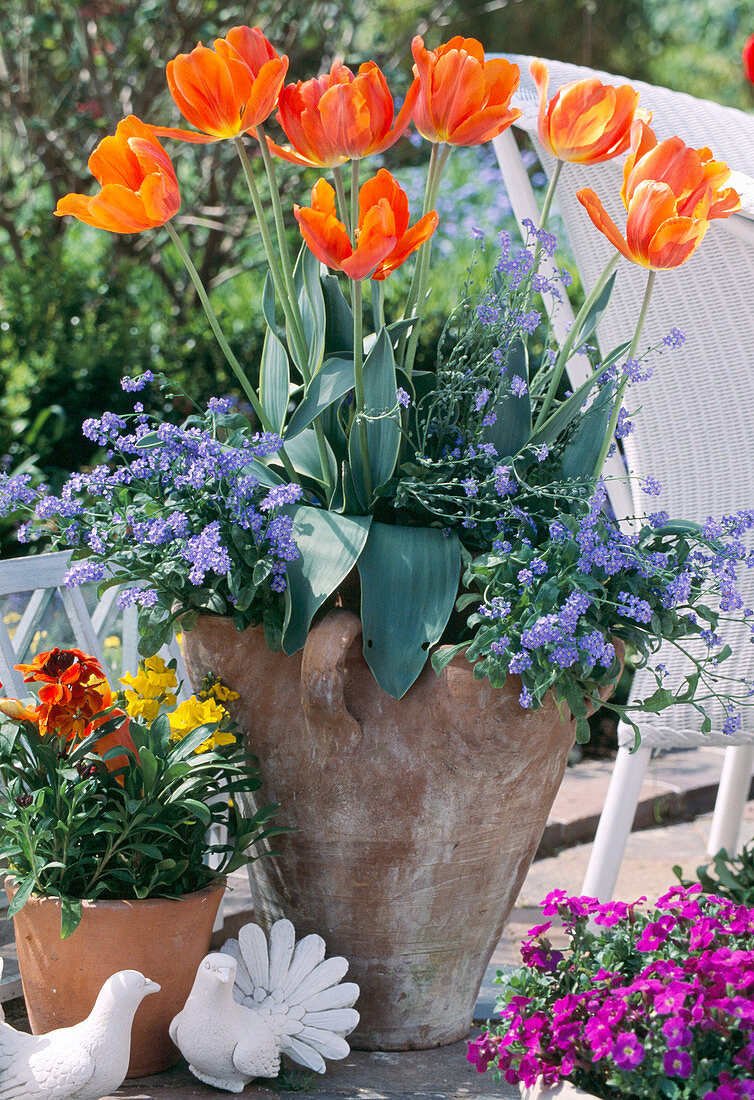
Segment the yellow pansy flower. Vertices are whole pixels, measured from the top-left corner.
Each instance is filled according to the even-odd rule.
[[[177,677],[174,669],[168,666],[162,657],[155,655],[141,662],[137,674],[126,673],[120,680],[126,687],[125,693],[126,709],[130,716],[151,722],[157,717],[161,704],[172,708],[178,699],[173,689],[178,687]]]

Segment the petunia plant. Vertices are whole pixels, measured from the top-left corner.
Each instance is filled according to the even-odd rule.
[[[554,947],[552,940],[560,931],[552,919],[530,930],[521,947],[523,966],[511,975],[498,974],[497,981],[504,986],[495,1006],[498,1017],[480,1037],[469,1043],[468,1058],[480,1073],[491,1068],[497,1079],[532,1089],[539,1082],[551,1087],[568,1080],[590,1095],[611,1100],[655,1100],[659,1095],[674,1100],[736,1100],[752,1096],[754,1003],[751,995],[754,984],[754,908],[701,892],[701,885],[671,890],[645,911],[645,897],[631,904],[613,901],[602,904],[592,897],[571,897],[556,889],[542,903],[543,915],[562,923],[568,942],[565,951]]]
[[[464,289],[443,334],[432,371],[414,367],[430,280],[438,188],[453,147],[485,143],[505,131],[521,114],[511,103],[520,75],[516,64],[486,56],[478,40],[456,37],[435,49],[413,39],[413,80],[399,108],[379,67],[368,61],[355,73],[339,60],[320,77],[286,84],[287,63],[258,28],[234,27],[210,47],[200,45],[167,63],[167,87],[190,129],[126,119],[91,155],[100,193],[62,198],[57,210],[113,232],[165,231],[182,259],[242,393],[242,405],[217,397],[180,427],[152,422],[137,405],[132,418],[105,416],[84,429],[106,449],[107,462],[71,480],[58,497],[36,497],[24,475],[2,475],[0,512],[28,508],[35,516],[24,538],[44,527],[75,552],[70,581],[127,584],[120,601],[139,604],[142,652],[155,654],[179,616],[189,628],[196,613],[230,615],[239,629],[264,623],[268,643],[293,655],[346,580],[358,594],[367,663],[383,689],[400,698],[418,677],[431,654],[436,669],[461,652],[495,685],[520,675],[522,706],[538,707],[550,690],[577,717],[579,737],[588,736],[586,697],[596,701],[618,674],[624,642],[649,661],[661,641],[702,640],[702,654],[689,650],[689,675],[679,689],[663,685],[640,705],[655,711],[680,700],[698,705],[735,694],[718,670],[716,593],[723,615],[743,612],[735,587],[736,564],[747,558],[739,537],[754,521],[748,511],[707,529],[648,516],[629,537],[608,514],[599,481],[606,454],[631,427],[622,401],[627,388],[647,375],[641,333],[655,274],[690,260],[712,221],[738,208],[726,166],[676,140],[657,143],[633,88],[611,88],[592,78],[560,89],[548,103],[545,64],[531,66],[540,94],[539,135],[557,162],[540,218],[519,250],[505,236],[488,286]],[[269,263],[261,307],[268,328],[260,364],[242,364],[234,356],[181,236],[176,173],[161,141],[234,143]],[[543,276],[539,262],[557,247],[547,223],[563,160],[597,163],[625,154],[626,238],[587,191],[579,198],[617,251],[560,345],[543,317],[541,295],[563,295],[567,279]],[[593,353],[593,375],[572,394],[566,378],[571,355],[590,343],[608,302],[621,255],[650,269],[647,299],[625,344]],[[423,207],[411,212],[405,192],[381,160],[412,125],[430,145]],[[277,186],[276,157],[323,173],[286,212]],[[388,316],[383,285],[404,264],[414,264],[406,301]],[[289,253],[289,225],[297,223],[303,241],[297,259]],[[148,370],[123,386],[136,391],[153,379]],[[670,333],[663,351],[683,341]]]

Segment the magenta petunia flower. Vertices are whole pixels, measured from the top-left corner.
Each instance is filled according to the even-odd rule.
[[[693,1070],[693,1062],[691,1057],[688,1052],[677,1050],[673,1050],[668,1052],[664,1055],[663,1062],[664,1071],[668,1077],[674,1077],[688,1078],[691,1074]]]
[[[632,1069],[641,1064],[644,1058],[644,1048],[635,1035],[629,1032],[621,1032],[617,1038],[613,1050],[612,1057],[618,1067]]]

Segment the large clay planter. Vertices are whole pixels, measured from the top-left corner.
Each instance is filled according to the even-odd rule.
[[[476,679],[463,656],[450,663],[439,678],[429,666],[399,702],[377,686],[362,655],[360,619],[349,611],[336,608],[312,628],[303,651],[291,657],[268,651],[261,627],[238,633],[229,619],[204,617],[182,637],[187,668],[196,689],[208,671],[218,675],[242,697],[231,708],[260,764],[263,782],[258,800],[282,804],[277,820],[296,831],[273,839],[278,856],[261,858],[249,866],[256,917],[265,925],[285,915],[301,935],[315,931],[325,938],[329,952],[349,958],[351,978],[359,983],[361,1023],[348,1041],[358,1048],[390,1050],[427,1048],[456,1041],[467,1033],[484,972],[539,844],[574,738],[574,723],[561,721],[553,701],[532,712],[519,706],[520,678],[509,676],[502,691]]]
[[[133,1025],[128,1078],[161,1072],[175,1063],[180,1055],[167,1033],[171,1019],[184,1007],[199,965],[208,951],[212,929],[225,887],[219,880],[201,890],[177,899],[158,898],[145,900],[84,902],[82,920],[73,935],[60,940],[60,904],[57,899],[32,896],[14,918],[18,958],[28,1016],[34,1035],[81,1022],[89,1013],[106,978],[123,969],[135,969],[161,985],[161,992],[148,995],[137,1010]],[[11,900],[17,885],[8,877],[4,884]]]

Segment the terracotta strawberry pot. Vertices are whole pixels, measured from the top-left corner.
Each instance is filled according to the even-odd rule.
[[[539,1079],[534,1086],[528,1088],[522,1084],[519,1086],[522,1100],[599,1100],[594,1094],[585,1091],[567,1081],[561,1081],[557,1085],[547,1086]]]
[[[282,804],[276,820],[296,831],[273,839],[278,856],[261,858],[249,866],[256,917],[264,926],[285,915],[302,935],[315,932],[326,938],[329,953],[349,958],[351,977],[361,986],[359,1028],[348,1039],[354,1047],[385,1050],[420,1049],[454,1042],[467,1034],[484,972],[537,849],[574,740],[574,723],[561,721],[553,700],[534,712],[519,706],[520,678],[511,675],[501,691],[474,677],[471,665],[461,656],[450,663],[439,678],[429,666],[399,702],[389,696],[375,683],[361,652],[361,624],[354,613],[336,608],[312,628],[303,651],[291,657],[268,651],[261,627],[237,633],[230,619],[204,617],[182,637],[186,664],[195,689],[210,670],[241,695],[230,708],[259,762],[263,783],[258,800]]]
[[[188,998],[199,964],[208,951],[212,929],[225,886],[221,880],[179,899],[158,898],[143,900],[83,902],[83,917],[76,931],[65,940],[60,940],[60,904],[58,899],[32,896],[13,919],[25,1002],[34,1035],[73,1025],[87,1017],[106,978],[123,969],[136,969],[160,985],[161,991],[146,998],[137,1010],[133,1025],[128,1077],[138,1077],[166,1070],[181,1057],[168,1035],[169,1024]],[[11,878],[5,878],[5,888],[11,900],[17,887]]]

